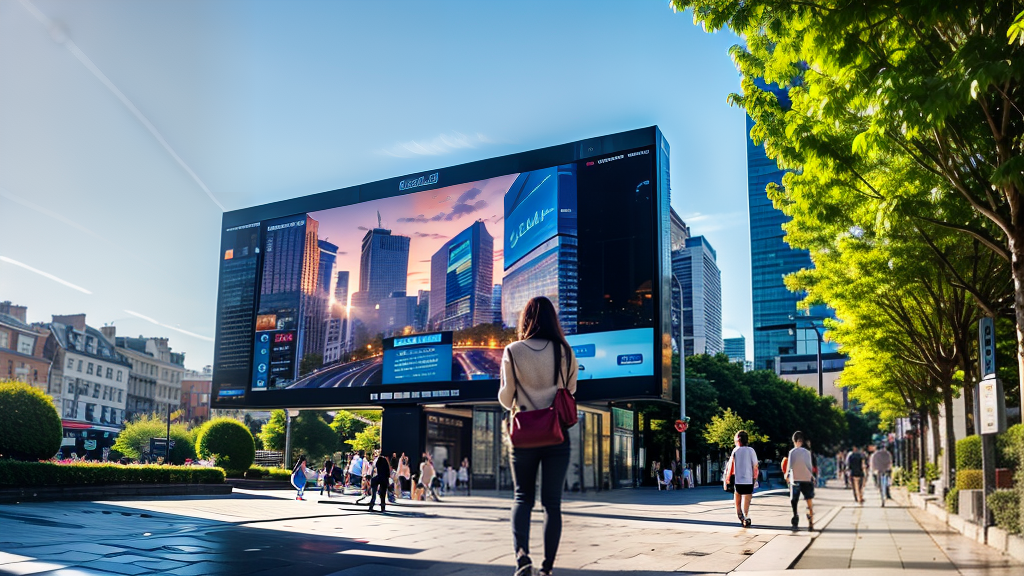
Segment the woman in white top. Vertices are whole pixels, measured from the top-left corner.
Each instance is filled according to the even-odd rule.
[[[733,451],[726,467],[726,472],[723,476],[723,486],[727,489],[731,476],[734,476],[734,501],[737,514],[741,526],[750,527],[752,522],[749,516],[749,509],[756,479],[759,471],[757,454],[748,444],[749,439],[747,431],[742,430],[736,433],[734,440],[736,447]]]
[[[507,346],[502,359],[501,380],[498,398],[502,406],[510,410],[515,406],[518,411],[547,409],[553,405],[557,389],[563,385],[572,395],[576,390],[578,368],[576,360],[560,326],[557,314],[551,301],[544,297],[535,297],[526,304],[518,323],[520,340]],[[534,573],[529,551],[531,512],[535,501],[538,470],[541,470],[541,499],[544,510],[544,560],[538,574],[544,576],[551,574],[560,539],[562,526],[560,502],[570,457],[569,435],[565,434],[564,442],[556,445],[532,448],[512,447],[510,459],[514,486],[514,501],[512,509],[512,527],[514,548],[516,556],[516,576],[524,576]]]

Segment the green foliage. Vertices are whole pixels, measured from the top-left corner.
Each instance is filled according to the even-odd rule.
[[[374,424],[357,433],[354,439],[347,442],[353,451],[365,450],[368,453],[380,446],[381,440],[381,434],[380,425]]]
[[[248,479],[256,479],[280,481],[289,481],[291,473],[288,469],[275,467],[266,467],[253,465],[244,473],[244,477]]]
[[[744,429],[748,434],[750,444],[768,441],[768,437],[759,433],[757,426],[752,420],[745,420],[730,409],[726,408],[712,418],[707,428],[703,433],[704,438],[709,444],[717,447],[722,450],[731,450],[735,445],[735,434]]]
[[[292,420],[292,447],[293,457],[302,454],[306,455],[311,463],[323,460],[338,450],[340,444],[338,435],[325,421],[322,413],[315,411],[301,411],[297,417]]]
[[[1020,455],[1024,455],[1024,424],[1017,424],[1008,428],[1006,432],[996,436],[997,462],[997,468],[1008,468],[1013,470],[1017,470],[1024,467],[1024,459],[1021,459]]]
[[[1018,534],[1022,532],[1022,525],[1021,504],[1019,491],[1002,489],[994,491],[987,496],[987,504],[992,513],[995,525],[1012,534]]]
[[[978,435],[973,435],[964,438],[956,442],[956,470],[979,470],[983,468],[982,463],[982,454],[981,437]]]
[[[848,439],[849,445],[865,446],[872,443],[873,437],[879,430],[880,420],[877,414],[869,412],[864,412],[860,407],[848,409],[845,414],[848,430]]]
[[[48,395],[26,383],[12,381],[0,380],[0,458],[12,458],[20,460],[35,460],[52,458],[60,449],[63,436],[61,420],[52,400]]]
[[[20,462],[9,460],[0,460],[0,486],[58,486],[124,484],[155,484],[172,483],[215,484],[224,482],[225,475],[223,469],[195,466],[120,465],[105,463],[78,463],[68,464],[48,462]]]
[[[218,418],[210,421],[203,425],[197,432],[196,451],[201,459],[213,459],[216,464],[224,469],[227,474],[233,476],[243,474],[252,464],[255,458],[255,446],[253,438],[247,427],[239,421],[229,418]]]
[[[958,470],[956,474],[956,486],[962,490],[969,490],[982,489],[984,478],[982,470],[964,469],[966,470]]]
[[[945,502],[947,512],[955,514],[959,513],[958,503],[960,498],[958,498],[960,487],[958,486],[954,486],[947,492]]]
[[[891,479],[894,486],[899,486],[904,487],[908,485],[909,473],[905,468],[898,466],[894,466],[892,469],[892,475]]]
[[[345,446],[350,441],[354,440],[357,434],[365,429],[368,425],[366,419],[359,416],[352,411],[344,410],[338,410],[330,424],[330,428],[335,432],[340,446]]]
[[[136,420],[126,423],[124,429],[119,434],[111,450],[119,452],[128,458],[137,459],[149,452],[150,439],[166,437],[167,432],[166,421],[155,415],[142,415]],[[170,453],[170,464],[183,465],[187,459],[196,459],[194,434],[184,424],[174,423],[171,427],[171,438],[175,444]],[[150,455],[154,457],[164,457],[164,453]]]
[[[272,410],[270,420],[263,425],[259,435],[266,449],[270,450],[283,451],[285,447],[286,437],[287,415],[284,410]]]

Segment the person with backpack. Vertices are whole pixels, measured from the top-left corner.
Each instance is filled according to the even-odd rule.
[[[749,516],[749,509],[755,487],[755,482],[759,473],[758,458],[752,447],[748,446],[749,436],[746,431],[740,430],[735,435],[734,439],[735,447],[729,458],[723,477],[723,489],[729,492],[729,484],[733,486],[735,509],[741,526],[750,527],[752,522]]]
[[[511,411],[506,437],[512,446],[510,459],[514,488],[514,499],[511,518],[517,576],[532,574],[533,566],[529,553],[530,519],[536,496],[537,471],[542,470],[541,500],[544,511],[544,559],[538,574],[549,576],[552,572],[562,530],[561,497],[570,458],[570,443],[566,429],[575,423],[576,411],[572,394],[576,392],[578,368],[575,356],[563,333],[553,304],[546,297],[535,297],[526,304],[519,319],[519,339],[505,348],[501,364],[498,400],[503,407]]]
[[[846,463],[854,493],[855,501],[862,505],[863,503],[863,493],[865,477],[866,458],[857,445],[853,445],[851,452],[847,456]]]

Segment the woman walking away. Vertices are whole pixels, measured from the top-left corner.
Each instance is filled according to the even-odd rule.
[[[373,512],[376,499],[379,495],[381,502],[380,506],[382,514],[385,512],[387,493],[391,475],[391,466],[381,450],[377,450],[374,455],[373,468],[371,484],[371,500],[369,506],[369,512]]]
[[[737,514],[741,526],[750,527],[752,522],[749,516],[749,509],[754,489],[754,484],[759,472],[758,461],[755,451],[748,445],[749,437],[746,431],[742,430],[736,433],[734,440],[736,447],[733,451],[726,467],[726,472],[723,476],[723,488],[728,489],[730,476],[734,476],[734,501]]]
[[[576,392],[578,367],[575,357],[563,334],[554,305],[545,297],[536,297],[527,302],[518,323],[520,340],[506,347],[502,361],[499,400],[503,407],[513,411],[513,420],[521,412],[548,409],[553,406],[558,388],[564,387],[570,395]],[[515,492],[512,510],[512,529],[517,568],[515,576],[524,576],[532,573],[532,561],[529,555],[529,539],[531,512],[534,505],[538,470],[542,469],[541,499],[544,510],[544,558],[539,574],[546,576],[551,574],[561,535],[562,523],[560,506],[562,489],[568,468],[570,452],[569,436],[562,431],[563,441],[557,444],[530,448],[516,447],[514,441],[511,451],[511,465]]]
[[[329,499],[331,496],[331,491],[334,487],[335,482],[334,473],[334,463],[329,459],[325,461],[323,471],[323,483],[321,487],[320,495],[323,495],[325,489]]]
[[[297,489],[296,500],[304,500],[304,491],[307,481],[306,474],[306,468],[307,460],[305,456],[300,456],[300,457],[293,468],[291,476],[291,483]]]

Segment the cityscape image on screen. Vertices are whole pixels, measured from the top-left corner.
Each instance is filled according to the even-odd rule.
[[[285,391],[371,387],[407,384],[493,381],[499,378],[504,347],[517,338],[519,315],[531,297],[545,296],[557,307],[562,328],[578,358],[580,380],[653,375],[658,358],[655,352],[654,255],[654,162],[651,148],[269,219],[225,229],[221,258],[219,369],[245,384],[219,382],[218,398]],[[414,189],[438,181],[436,175],[401,182],[401,189]],[[422,398],[414,392],[397,392],[399,398]]]

